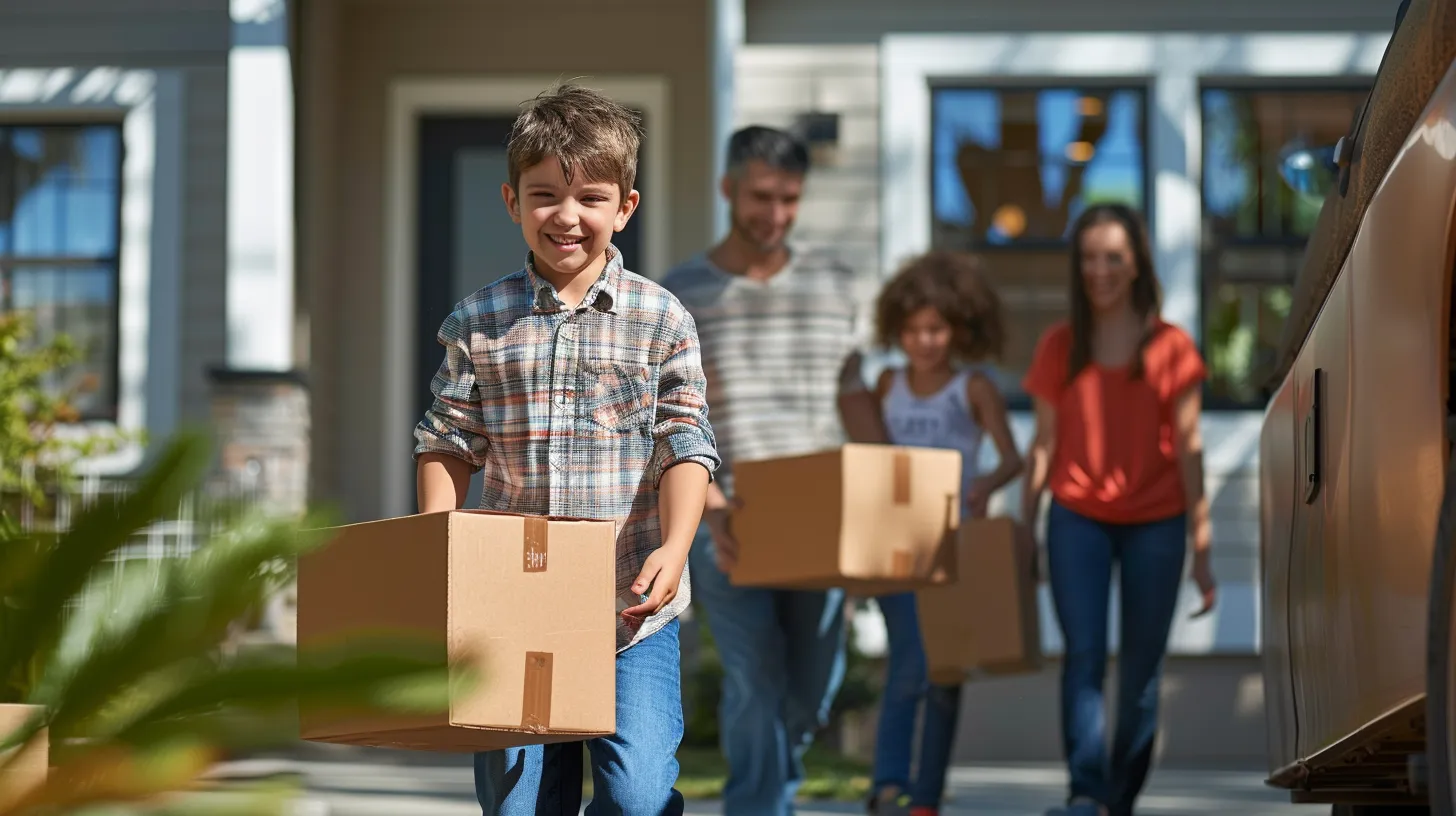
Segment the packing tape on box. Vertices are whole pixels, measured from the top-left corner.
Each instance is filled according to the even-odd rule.
[[[911,503],[911,457],[908,452],[901,450],[895,452],[893,459],[893,500],[895,505],[907,505]]]
[[[546,733],[550,728],[551,703],[554,656],[550,652],[527,652],[525,669],[522,711],[522,730],[532,733]]]
[[[548,547],[549,533],[548,520],[543,517],[525,517],[524,522],[523,547],[523,571],[527,573],[546,572],[548,564]]]
[[[892,577],[896,579],[904,579],[912,577],[915,571],[915,557],[912,551],[900,549],[893,552],[892,557]]]

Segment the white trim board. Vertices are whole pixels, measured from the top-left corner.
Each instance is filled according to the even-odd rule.
[[[559,81],[560,77],[543,75],[502,77],[487,76],[432,79],[396,79],[389,88],[386,143],[383,321],[384,339],[380,394],[383,401],[381,488],[381,512],[385,518],[410,514],[414,502],[408,494],[412,444],[411,430],[419,417],[412,417],[413,390],[411,374],[420,327],[416,326],[416,303],[417,120],[428,113],[507,114],[517,111],[519,105]],[[650,277],[659,277],[668,270],[668,177],[670,162],[669,82],[664,76],[609,75],[581,80],[585,84],[644,111],[646,134],[643,159],[646,179],[644,255],[633,268]]]
[[[929,248],[931,237],[931,82],[938,81],[1001,83],[1125,80],[1148,89],[1148,166],[1155,261],[1165,288],[1165,315],[1198,338],[1201,334],[1198,265],[1202,213],[1200,192],[1201,134],[1199,83],[1206,80],[1309,82],[1344,77],[1373,77],[1390,37],[1389,32],[1323,34],[893,34],[881,42],[881,269],[892,270],[906,258]]]

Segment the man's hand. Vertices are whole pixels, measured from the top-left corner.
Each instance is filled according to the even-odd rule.
[[[741,507],[741,500],[733,499],[730,507],[710,509],[705,512],[704,517],[712,538],[714,550],[714,556],[718,569],[726,574],[736,566],[738,554],[738,544],[731,531],[731,508]]]
[[[1211,569],[1210,557],[1208,549],[1201,549],[1195,552],[1192,576],[1200,592],[1202,601],[1200,609],[1191,616],[1192,619],[1200,618],[1211,612],[1216,606],[1217,594],[1217,584]]]
[[[652,591],[645,602],[622,611],[622,616],[627,618],[644,619],[670,603],[677,595],[682,574],[687,558],[687,549],[662,547],[650,554],[631,589],[639,596]]]

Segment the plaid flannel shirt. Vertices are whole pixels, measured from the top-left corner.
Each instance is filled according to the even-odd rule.
[[[438,331],[446,356],[432,382],[433,404],[416,428],[415,456],[430,452],[454,456],[485,472],[481,507],[504,512],[612,520],[617,523],[617,611],[641,602],[629,589],[649,555],[661,546],[657,487],[665,470],[682,462],[697,462],[713,473],[720,463],[707,415],[706,386],[694,320],[674,296],[654,282],[623,269],[620,253],[612,246],[605,269],[576,310],[566,310],[550,283],[537,276],[528,254],[526,268],[490,284],[460,303]],[[625,649],[661,628],[689,606],[690,592],[686,567],[674,601],[635,627],[618,617],[618,650]]]

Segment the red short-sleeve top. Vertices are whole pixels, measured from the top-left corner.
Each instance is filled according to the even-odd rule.
[[[1205,379],[1206,366],[1191,338],[1180,328],[1158,319],[1143,352],[1144,376],[1134,380],[1129,366],[1111,367],[1090,363],[1069,383],[1066,378],[1072,335],[1069,322],[1053,326],[1041,337],[1022,387],[1029,395],[1048,401],[1056,410],[1056,438],[1047,486],[1061,505],[1091,519],[1111,523],[1141,523],[1174,517],[1186,510],[1186,499],[1175,451],[1174,416],[1176,399]]]

